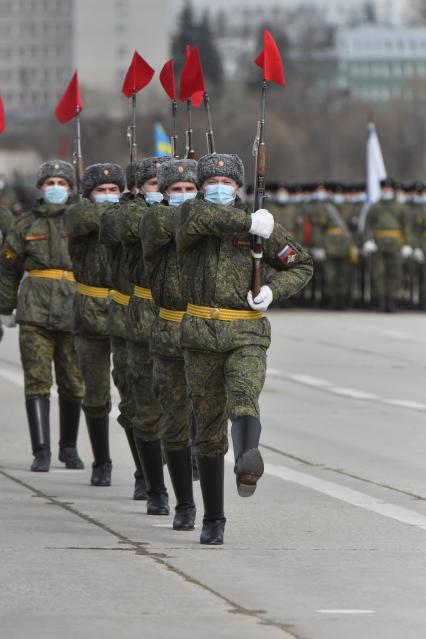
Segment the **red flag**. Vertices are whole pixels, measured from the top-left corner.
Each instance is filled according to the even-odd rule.
[[[173,59],[166,62],[162,69],[160,73],[160,81],[166,93],[170,98],[172,100],[176,100],[176,91],[174,75],[174,63]]]
[[[270,32],[266,30],[264,32],[264,47],[262,51],[256,59],[254,63],[264,70],[264,79],[278,84],[284,86],[286,84],[284,75],[282,59],[276,43]]]
[[[179,97],[181,101],[185,101],[191,98],[197,98],[197,101],[206,92],[202,68],[198,50],[197,48],[193,48],[189,54],[181,74],[180,83],[180,93]],[[198,105],[194,102],[195,107],[200,105],[201,99]]]
[[[78,74],[76,70],[69,84],[58,104],[55,110],[55,114],[58,120],[63,124],[74,118],[77,114],[77,110],[82,111],[83,107],[78,80]]]
[[[192,96],[191,100],[194,107],[198,109],[201,104],[203,99],[204,91],[198,91]],[[191,47],[188,43],[185,47],[185,58],[187,61],[189,57],[191,52]]]
[[[135,51],[133,58],[125,77],[122,88],[122,93],[129,98],[134,94],[143,89],[151,80],[155,72],[145,60],[141,57],[137,51]]]
[[[0,97],[0,134],[2,134],[4,132],[5,128],[5,118],[3,100],[1,96]]]

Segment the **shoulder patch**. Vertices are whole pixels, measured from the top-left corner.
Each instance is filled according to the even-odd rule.
[[[287,244],[275,255],[282,264],[292,264],[296,263],[299,259],[299,255],[295,250],[290,244]]]

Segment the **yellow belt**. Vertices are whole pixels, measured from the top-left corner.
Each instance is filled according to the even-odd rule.
[[[188,304],[187,313],[192,316],[200,318],[218,320],[226,321],[247,320],[261,319],[263,315],[260,311],[246,310],[238,310],[219,308],[215,308],[190,304]]]
[[[35,278],[42,278],[58,280],[66,280],[71,282],[75,282],[75,280],[73,272],[57,269],[36,269],[29,271],[28,276]]]
[[[383,238],[387,238],[402,239],[402,234],[400,230],[378,230],[374,232],[374,236],[376,237]]]
[[[135,285],[134,288],[134,294],[136,297],[148,300],[153,300],[151,290],[146,288],[140,287]]]
[[[111,294],[112,299],[119,304],[124,306],[128,306],[130,298],[130,297],[131,296],[120,293],[119,291],[113,290]]]
[[[343,234],[343,232],[341,228],[337,226],[338,227],[331,227],[327,228],[325,232],[328,234],[339,236]]]
[[[94,298],[105,299],[111,297],[111,293],[109,289],[100,287],[91,286],[79,283],[78,282],[77,287],[78,292],[86,296]]]
[[[185,311],[183,311],[171,310],[160,307],[160,309],[159,314],[161,318],[169,321],[173,321],[179,323],[182,321],[184,314],[185,316]]]

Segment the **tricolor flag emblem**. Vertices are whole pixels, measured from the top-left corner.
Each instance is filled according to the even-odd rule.
[[[281,262],[285,263],[291,255],[295,254],[297,252],[288,244],[278,253],[278,257]]]

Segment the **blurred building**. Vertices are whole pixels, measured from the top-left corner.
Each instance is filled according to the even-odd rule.
[[[73,0],[0,0],[0,89],[7,111],[19,114],[23,117],[44,115],[47,106],[51,110],[56,101],[60,88],[64,87],[70,76],[73,62],[72,50]]]
[[[50,117],[57,101],[65,89],[74,68],[78,68],[82,90],[96,97],[104,110],[115,111],[123,106],[119,99],[122,80],[136,48],[156,70],[162,67],[169,54],[170,28],[170,0],[146,0],[142,9],[140,0],[45,0],[0,0],[0,91],[9,115],[20,119]]]
[[[417,28],[407,29],[368,25],[350,29],[339,30],[336,36],[336,46],[335,51],[337,67],[337,85],[339,89],[348,90],[352,96],[371,101],[385,101],[396,98],[405,100],[426,99],[426,28]]]

